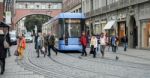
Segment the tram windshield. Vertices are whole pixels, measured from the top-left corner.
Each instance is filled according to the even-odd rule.
[[[66,20],[65,21],[65,32],[68,36],[69,37],[80,37],[81,30],[81,26],[80,19],[68,19]]]

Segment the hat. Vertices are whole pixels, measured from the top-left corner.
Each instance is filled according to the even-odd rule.
[[[3,30],[0,30],[0,35],[3,35],[4,34]]]

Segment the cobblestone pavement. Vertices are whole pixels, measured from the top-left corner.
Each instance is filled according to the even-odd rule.
[[[92,58],[92,55],[88,55],[87,57],[81,57],[80,59],[80,53],[59,53],[56,57],[55,53],[52,52],[52,56],[50,57],[45,57],[45,59],[43,55],[41,55],[40,58],[35,57],[37,56],[37,55],[33,47],[34,47],[33,44],[28,44],[25,54],[25,56],[23,60],[17,60],[17,63],[23,68],[27,71],[27,70],[31,72],[31,75],[35,74],[33,73],[40,74],[37,76],[43,76],[46,78],[149,78],[150,76],[150,52],[145,50],[140,50],[130,49],[126,52],[124,52],[122,48],[119,48],[118,52],[116,53],[110,52],[106,50],[105,58],[103,59],[102,60],[101,55],[98,51],[97,56],[97,58]],[[119,58],[119,60],[118,61],[114,59],[117,55]],[[89,52],[88,48],[87,51]]]
[[[10,50],[11,51],[11,55],[13,56],[7,58],[6,61],[6,66],[5,73],[2,75],[0,75],[0,78],[44,78],[44,76],[36,74],[32,71],[26,70],[18,65],[16,61],[17,61],[17,60],[16,56],[12,55],[15,54],[13,52],[15,51],[16,47],[14,46],[12,46]]]

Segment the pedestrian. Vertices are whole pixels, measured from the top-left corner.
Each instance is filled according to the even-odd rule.
[[[97,51],[96,49],[97,53],[100,52],[100,35],[98,35],[97,38]]]
[[[24,37],[24,34],[21,33],[20,32],[18,41],[17,45],[17,47],[18,45],[17,50],[19,54],[19,59],[22,60],[24,56],[24,52],[26,47],[26,41]]]
[[[122,42],[124,47],[124,51],[127,51],[128,41],[128,37],[125,35],[124,35],[121,40],[121,42]]]
[[[44,58],[47,53],[48,45],[47,41],[48,43],[48,39],[46,33],[43,33],[44,43],[44,50],[45,48],[44,54]]]
[[[102,58],[104,58],[105,48],[107,43],[107,39],[106,35],[102,32],[100,38],[100,49],[101,47],[100,51],[101,49]]]
[[[0,46],[1,44],[0,49],[0,63],[1,69],[0,67],[1,71],[0,73],[1,75],[4,74],[5,70],[5,63],[6,55],[7,53],[5,48],[4,47],[4,33],[1,29],[0,31]]]
[[[51,49],[56,53],[57,56],[57,51],[55,47],[54,48],[55,43],[55,39],[54,35],[50,32],[49,31],[48,38],[48,56],[51,56],[51,51],[50,53]]]
[[[92,53],[93,51],[92,55],[93,53],[93,58],[96,58],[96,52],[97,46],[98,42],[97,44],[97,40],[96,36],[93,35],[91,38],[91,40],[90,45]]]
[[[42,44],[44,44],[44,40],[42,34],[40,33],[38,33],[39,37],[38,35],[37,44],[37,58],[41,57],[40,56],[40,52],[43,53],[42,49],[44,45]]]
[[[35,35],[34,41],[35,45],[35,49],[37,53],[38,44],[37,46],[38,42],[38,38],[39,36],[37,32]]]
[[[116,50],[120,49],[118,48],[119,46],[119,38],[120,37],[116,36]]]
[[[104,35],[106,38],[106,46],[108,46],[108,52],[111,46],[111,37],[107,34],[109,33],[105,33]]]
[[[87,38],[85,32],[82,32],[82,35],[80,39],[80,42],[82,46],[82,52],[81,56],[87,56],[86,48],[87,44]]]
[[[112,52],[116,52],[117,47],[116,40],[116,36],[114,35],[112,35],[111,40]]]
[[[10,48],[11,44],[10,37],[9,33],[7,29],[5,29],[3,30],[5,35],[4,34],[4,38],[8,44],[9,45],[5,46],[6,51],[9,57],[10,55],[11,57]],[[6,56],[7,56],[7,55],[6,54]]]

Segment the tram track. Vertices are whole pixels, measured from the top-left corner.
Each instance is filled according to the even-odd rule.
[[[50,57],[50,59],[56,63],[57,63],[64,66],[76,69],[88,72],[93,73],[106,75],[113,76],[120,78],[125,78],[117,75],[109,74],[102,72],[97,72],[84,69],[83,69],[79,67],[75,67],[70,65],[64,64]]]
[[[62,78],[58,76],[59,75],[54,72],[53,73],[51,69],[51,71],[47,69],[46,71],[45,68],[42,67],[35,64],[31,62],[29,58],[27,58],[22,61],[17,62],[20,64],[18,65],[20,65],[26,69],[32,71],[41,75],[43,75],[47,78],[51,78],[51,73],[53,76],[52,78]]]
[[[51,78],[50,74],[52,74],[56,76],[56,78],[66,78],[68,77],[64,77],[57,74],[60,74],[59,71],[57,71],[57,72],[49,68],[44,67],[36,64],[32,62],[33,61],[29,58],[31,57],[27,57],[22,61],[18,61],[18,64],[25,68],[26,69],[32,71],[41,75],[43,75],[47,78]],[[99,74],[113,76],[120,78],[124,78],[122,77],[110,74],[108,74],[101,72],[97,72],[91,71],[84,69],[83,69],[79,67],[73,67],[69,65],[64,64],[58,61],[51,57],[48,58],[57,64],[59,64],[59,65],[67,67],[73,69],[84,71],[86,72]],[[68,76],[70,78],[79,78],[81,77],[64,74],[61,74],[62,75]],[[54,78],[53,76],[52,78]]]
[[[89,69],[87,69],[81,66],[75,66],[67,62],[67,58],[66,57],[66,56],[71,57],[77,59],[79,59],[78,56],[68,54],[60,53],[60,57],[59,54],[56,57],[54,56],[55,57],[43,58],[48,60],[49,59],[50,59],[49,61],[54,63],[58,66],[61,66],[65,68],[69,68],[69,70],[67,74],[65,71],[63,72],[59,70],[56,70],[60,68],[58,68],[54,69],[50,67],[42,66],[44,65],[40,64],[36,63],[40,61],[40,58],[37,58],[37,61],[35,58],[33,61],[32,57],[34,57],[35,53],[31,52],[28,52],[26,56],[27,57],[23,59],[25,60],[19,61],[18,62],[19,66],[20,65],[26,69],[34,72],[44,76],[47,78],[82,78],[82,76],[78,76],[78,74],[74,75],[75,74],[70,74],[69,71],[75,70],[80,71],[96,74],[98,74],[106,76],[112,76],[116,78],[116,77],[119,78],[127,78],[121,75],[118,75],[114,73],[98,71],[94,71]],[[138,67],[138,69],[142,69],[146,70],[146,69],[142,68],[143,65],[139,66],[134,66],[126,65],[128,66],[121,64],[123,65],[119,65],[115,63],[113,63],[113,64],[100,61],[101,62],[97,61],[94,61],[89,59],[81,59],[81,61],[83,60],[85,63],[86,61],[89,62],[87,61],[92,62],[96,63],[95,62],[105,64],[116,65],[114,66],[128,67],[133,68],[133,69]],[[47,66],[51,66],[51,63],[47,65]],[[40,62],[44,64],[45,63],[44,61]],[[115,60],[107,59],[108,60],[114,61]],[[61,60],[66,60],[66,61],[62,62]],[[128,62],[122,62],[125,63],[130,63]],[[150,68],[148,70],[147,68],[148,72],[150,69]],[[89,77],[85,77],[83,78],[87,78]],[[53,75],[53,77],[50,76]],[[93,78],[95,78],[94,76]]]
[[[91,60],[91,59],[82,59],[80,58],[81,60],[86,60],[86,61],[94,62],[94,63],[103,63],[103,64],[110,64],[111,65],[121,66],[122,67],[138,68],[138,69],[150,70],[150,65],[149,64],[133,63],[133,62],[130,62],[128,61],[128,62],[127,61],[121,61],[121,60],[116,61],[115,59],[104,58],[104,59],[102,59],[101,61]],[[78,58],[79,59],[79,56],[76,56],[71,54],[64,54],[70,56],[70,57]],[[127,54],[116,53],[120,55],[125,55],[125,56],[128,56]],[[106,62],[106,61],[111,61],[111,62]],[[121,64],[118,64],[118,62]],[[113,62],[112,64],[111,62]],[[134,65],[136,65],[135,67]],[[145,69],[144,67],[146,67]],[[130,55],[129,55],[131,57]],[[84,58],[84,57],[83,57]],[[117,62],[117,63],[116,62]],[[137,66],[138,65],[138,66]]]
[[[27,57],[22,60],[19,60],[17,61],[19,65],[20,65],[26,69],[32,71],[41,75],[44,75],[46,78],[69,78],[67,77],[72,78],[79,78],[79,77],[66,74],[60,73],[59,74],[59,70],[54,70],[48,67],[43,67],[45,66],[38,65],[32,62],[32,57],[30,60],[29,51],[26,56]],[[38,58],[37,59],[38,61]],[[53,77],[52,76],[53,74]]]

